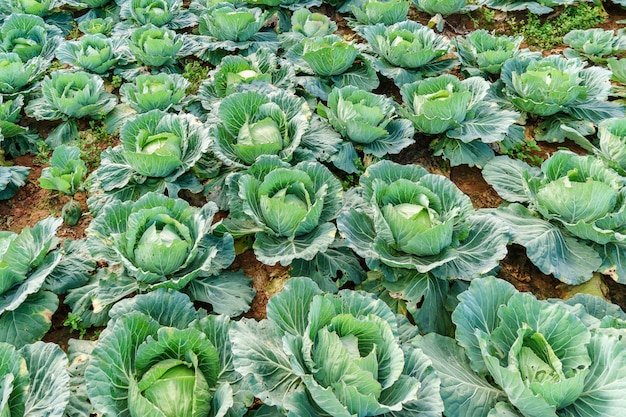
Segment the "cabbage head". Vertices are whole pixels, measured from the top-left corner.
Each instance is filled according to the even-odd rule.
[[[553,274],[557,278],[571,285],[579,284],[590,279],[593,272],[607,273],[619,282],[626,283],[626,273],[620,260],[624,254],[624,242],[626,238],[626,190],[623,179],[599,158],[592,155],[580,156],[568,151],[558,151],[542,164],[541,170],[519,161],[513,161],[507,157],[498,157],[488,164],[483,171],[483,176],[505,200],[515,203],[498,209],[494,214],[506,221],[512,232],[514,242],[525,246],[530,260],[546,274]]]
[[[396,316],[384,302],[365,292],[349,290],[340,291],[337,295],[323,293],[310,278],[290,278],[282,291],[270,299],[267,308],[267,319],[260,322],[244,319],[233,324],[229,333],[233,348],[235,369],[250,381],[252,392],[266,404],[285,408],[288,416],[348,417],[353,416],[415,416],[416,409],[423,417],[439,417],[442,412],[438,378],[422,351],[409,343],[401,334],[418,332],[402,317]]]
[[[125,83],[119,89],[122,101],[129,104],[132,109],[139,113],[146,113],[152,110],[158,110],[167,111],[171,109],[180,111],[186,94],[186,90],[190,84],[185,78],[178,74],[158,73],[160,74],[140,74],[133,82]]]
[[[387,154],[396,154],[406,147],[413,143],[414,130],[412,124],[409,120],[396,118],[396,106],[392,99],[379,95],[364,91],[352,86],[347,86],[339,89],[335,88],[329,95],[327,106],[318,105],[318,112],[327,118],[333,127],[356,146],[363,149],[364,153],[382,157]]]
[[[378,58],[375,62],[375,67],[382,75],[393,80],[398,87],[428,76],[434,76],[453,68],[457,63],[457,59],[443,57],[450,52],[450,41],[445,37],[436,33],[433,29],[413,21],[408,20],[388,26],[381,24],[360,27],[356,30],[366,39],[370,47]]]
[[[415,343],[431,360],[441,379],[441,390],[446,415],[461,417],[515,416],[532,417],[582,417],[587,416],[608,417],[618,415],[626,403],[621,393],[626,389],[626,347],[620,340],[625,332],[600,323],[603,313],[596,318],[584,310],[599,304],[606,305],[600,309],[619,309],[602,300],[595,301],[586,306],[577,303],[576,310],[561,301],[550,302],[537,300],[531,293],[519,293],[510,283],[491,277],[472,281],[468,290],[459,295],[460,302],[452,314],[452,319],[456,325],[455,339],[434,334],[416,338]]]
[[[66,355],[57,344],[38,342],[17,348],[9,343],[0,342],[0,378],[3,382],[2,385],[3,399],[0,405],[0,415],[10,417],[27,417],[39,414],[44,410],[47,417],[63,417],[70,398],[70,392],[69,385],[70,377],[67,370],[68,360]]]
[[[242,168],[251,166],[260,155],[278,155],[281,159],[290,160],[295,150],[299,145],[304,134],[308,128],[311,114],[305,100],[283,90],[275,89],[265,93],[254,91],[248,91],[231,94],[219,103],[217,109],[218,120],[213,129],[214,143],[214,152],[225,164]]]
[[[287,266],[295,259],[311,260],[317,253],[325,251],[335,238],[336,228],[331,221],[335,219],[343,203],[343,192],[340,181],[325,167],[317,162],[302,162],[292,167],[275,156],[261,156],[246,172],[235,173],[228,177],[230,204],[230,220],[225,220],[224,227],[235,235],[242,235],[256,233],[253,247],[256,257],[262,262],[272,266],[277,262]]]
[[[122,417],[156,416],[163,417],[193,417],[242,416],[251,402],[251,394],[239,389],[241,377],[233,370],[231,345],[228,339],[230,320],[224,316],[207,316],[197,312],[188,297],[181,293],[162,290],[148,294],[139,295],[119,303],[111,312],[111,318],[92,353],[85,374],[87,394],[96,411],[100,413]]]

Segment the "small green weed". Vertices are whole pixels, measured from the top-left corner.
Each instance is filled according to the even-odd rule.
[[[70,327],[70,332],[79,332],[79,338],[82,339],[86,334],[87,329],[82,322],[82,317],[78,314],[73,313],[69,312],[67,319],[63,322],[63,326]]]
[[[72,29],[68,35],[66,39],[71,40],[75,40],[81,37],[82,36],[82,32],[80,31],[76,22],[74,20],[72,23],[73,26]]]
[[[202,81],[208,78],[208,74],[210,70],[210,67],[204,66],[201,62],[197,61],[192,61],[185,64],[184,72],[182,74],[183,77],[187,79],[190,83],[190,85],[187,89],[187,94],[195,94],[197,91]]]
[[[119,88],[122,85],[123,81],[122,77],[117,75],[113,75],[111,79],[111,86],[115,88]]]
[[[467,15],[472,22],[475,28],[492,29],[495,23],[495,10],[490,9],[484,6],[473,12],[467,12]]]
[[[583,4],[575,6],[566,6],[558,17],[551,20],[542,21],[539,17],[529,12],[526,19],[518,23],[514,18],[506,20],[513,35],[522,35],[528,45],[546,49],[551,49],[563,42],[563,36],[572,30],[576,29],[580,29],[584,30],[602,24],[608,17],[608,15],[602,6]]]
[[[80,138],[78,145],[81,151],[81,159],[83,159],[89,171],[92,171],[100,165],[100,155],[103,150],[110,146],[114,146],[116,143],[115,138],[107,133],[105,127],[97,122],[92,120],[89,124],[90,128],[84,131],[80,132]]]
[[[536,141],[531,139],[532,140],[526,140],[517,144],[514,148],[509,150],[506,154],[512,158],[515,159],[524,161],[530,164],[530,165],[539,166],[543,163],[543,159],[536,154],[537,152],[541,152],[541,148],[538,146]]]

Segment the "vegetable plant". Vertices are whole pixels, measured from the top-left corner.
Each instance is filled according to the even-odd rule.
[[[401,91],[404,104],[400,111],[403,116],[412,121],[417,131],[431,135],[442,135],[430,145],[435,149],[435,155],[442,155],[449,160],[452,166],[463,164],[481,167],[495,155],[490,145],[503,141],[510,130],[520,117],[519,113],[501,108],[490,91],[491,84],[480,77],[471,77],[461,81],[451,73],[438,76],[403,85]]]
[[[162,288],[187,291],[194,300],[212,303],[215,312],[236,315],[248,310],[253,294],[249,279],[240,275],[226,274],[215,277],[231,264],[234,258],[233,238],[227,234],[219,238],[213,235],[212,219],[218,208],[210,202],[201,207],[194,207],[182,199],[168,197],[151,191],[135,201],[119,201],[106,205],[93,220],[86,232],[95,258],[105,260],[109,269],[100,269],[98,274],[90,285],[71,291],[66,300],[76,314],[80,314],[85,325],[103,325],[106,321],[106,314],[115,303],[132,293],[153,291]]]
[[[279,45],[276,32],[264,28],[266,23],[274,14],[258,8],[237,7],[230,3],[217,3],[200,16],[198,31],[200,35],[195,38],[201,50],[200,54],[201,58],[217,64],[220,58],[235,50],[254,52],[262,46],[274,51]]]
[[[46,24],[40,17],[29,14],[12,14],[4,21],[0,29],[0,52],[11,53],[16,53],[24,63],[36,57],[45,62],[39,65],[47,66],[54,56],[55,51],[62,40],[62,32],[54,26]]]
[[[227,317],[202,314],[196,311],[189,298],[183,294],[162,289],[152,293],[137,296],[119,303],[110,313],[111,318],[92,353],[85,374],[87,393],[95,409],[100,413],[125,417],[143,415],[152,415],[165,417],[218,416],[243,416],[252,399],[241,383],[241,376],[233,369],[231,345],[227,335],[231,324]]]
[[[438,14],[444,17],[457,13],[466,6],[466,0],[415,0],[416,6],[418,10],[423,11],[431,15],[436,15]]]
[[[197,22],[197,16],[182,8],[182,0],[120,0],[116,2],[120,5],[119,17],[124,21],[115,28],[115,33],[121,33],[133,27],[139,27],[152,24],[157,27],[165,27],[175,30],[194,26]]]
[[[333,243],[337,229],[331,221],[335,219],[342,205],[343,190],[339,181],[327,168],[317,162],[302,162],[292,167],[275,156],[260,156],[247,171],[232,174],[226,179],[230,204],[229,218],[223,222],[222,227],[236,237],[248,234],[255,233],[253,248],[257,259],[266,264],[273,265],[279,262],[283,265],[289,265],[295,259],[312,260],[319,252],[323,252]]]
[[[586,59],[598,64],[606,63],[607,58],[626,51],[626,31],[622,30],[618,30],[616,35],[612,30],[595,29],[579,30],[573,30],[567,33],[563,38],[563,42],[571,48],[566,48],[563,52],[567,58],[577,58]]]
[[[152,110],[156,110],[167,111],[171,109],[177,111],[181,111],[185,102],[186,90],[190,84],[185,78],[178,74],[159,73],[161,74],[140,74],[133,82],[123,83],[119,90],[122,102],[128,104],[132,109],[138,113],[146,113]]]
[[[0,133],[3,137],[1,144],[1,148],[4,155],[13,157],[25,154],[36,150],[36,144],[41,140],[37,134],[29,131],[27,127],[20,126],[21,113],[24,103],[24,95],[17,95],[12,99],[4,99],[0,94]]]
[[[76,41],[67,41],[62,43],[56,51],[56,56],[60,61],[96,74],[104,74],[108,72],[116,66],[124,64],[130,57],[123,38],[119,37],[110,38],[100,34],[93,35],[85,35]]]
[[[607,101],[610,89],[610,71],[599,67],[584,68],[586,64],[579,59],[568,59],[558,55],[553,55],[543,58],[518,57],[508,60],[502,67],[501,79],[504,85],[503,94],[519,111],[544,118],[535,137],[538,140],[556,141],[561,142],[566,138],[575,139],[593,134],[595,126],[603,119],[623,116],[624,110],[622,105]]]
[[[470,280],[488,272],[497,266],[506,253],[507,234],[494,218],[487,217],[475,211],[468,196],[464,194],[447,178],[429,173],[422,167],[415,165],[404,166],[388,161],[381,161],[370,166],[360,178],[359,194],[350,194],[351,208],[339,214],[337,225],[348,246],[364,259],[370,269],[382,271],[386,280],[382,284],[395,293],[396,298],[403,297],[409,301],[408,306],[422,332],[449,331],[449,324],[446,320],[445,300],[449,289],[448,279]],[[422,307],[416,310],[418,301]]]
[[[279,58],[267,49],[263,48],[245,57],[238,55],[224,57],[216,68],[209,73],[209,77],[203,81],[198,90],[198,98],[205,110],[211,110],[217,102],[235,92],[250,84],[258,85],[259,83],[268,84],[281,89],[294,92],[295,88],[295,70],[283,60]]]
[[[42,188],[50,190],[55,190],[71,197],[69,202],[64,205],[62,209],[62,217],[65,223],[70,226],[75,226],[78,222],[82,214],[82,210],[79,203],[73,199],[73,196],[83,188],[83,181],[87,170],[85,164],[80,157],[80,149],[74,146],[60,145],[53,152],[49,167],[43,169],[39,181]]]
[[[310,95],[326,101],[333,87],[342,87],[348,85],[352,85],[366,91],[372,91],[380,84],[370,58],[362,53],[354,43],[348,42],[338,35],[327,35],[327,36],[303,39],[301,43],[294,45],[285,56],[295,67],[297,71],[307,74],[296,77],[298,82]]]
[[[450,53],[450,41],[446,37],[437,34],[431,29],[416,22],[408,20],[387,27],[382,24],[361,27],[356,30],[368,41],[369,47],[378,58],[375,62],[375,67],[382,75],[393,80],[398,87],[425,77],[432,77],[451,69],[458,64],[455,58],[443,58]]]
[[[510,230],[512,241],[525,247],[528,257],[542,272],[553,275],[560,280],[571,285],[579,284],[589,280],[595,271],[611,275],[617,282],[626,283],[626,275],[621,260],[624,255],[624,228],[626,224],[626,204],[623,178],[593,155],[579,156],[569,151],[558,151],[542,164],[540,169],[506,157],[497,157],[485,166],[483,173],[485,180],[494,187],[499,196],[512,203],[501,207],[492,214],[505,221]]]
[[[10,343],[18,348],[41,339],[51,326],[51,318],[58,306],[58,299],[56,295],[44,289],[46,279],[61,260],[61,254],[54,250],[58,242],[56,233],[62,221],[56,218],[48,217],[31,228],[27,227],[18,234],[7,231],[0,232],[0,292],[2,299],[0,306],[0,342]]]
[[[253,393],[267,405],[284,408],[289,416],[380,416],[385,415],[406,416],[421,415],[431,417],[440,416],[442,411],[438,379],[425,355],[404,339],[402,326],[409,326],[408,333],[415,332],[404,318],[397,317],[385,303],[364,292],[347,290],[340,291],[338,295],[324,294],[309,278],[291,278],[280,293],[271,298],[267,307],[267,319],[259,322],[245,318],[233,324],[229,335],[233,348],[235,369],[249,381]]]
[[[337,24],[327,16],[320,13],[314,13],[305,8],[301,8],[294,11],[291,17],[291,30],[278,35],[282,48],[287,51],[292,47],[296,45],[306,38],[322,37],[333,34],[337,29]]]
[[[384,1],[376,0],[364,0],[357,2],[350,2],[349,8],[359,25],[375,25],[380,23],[386,26],[392,25],[399,22],[406,21],[409,8],[409,0],[388,0]]]
[[[53,146],[78,138],[78,130],[77,119],[89,116],[93,119],[98,119],[103,117],[117,105],[117,97],[105,91],[103,79],[96,75],[80,71],[65,71],[61,70],[53,72],[50,76],[46,76],[42,82],[41,97],[31,100],[24,110],[28,115],[39,120],[64,120],[46,139],[47,143]]]
[[[282,90],[275,89],[269,91],[265,94],[253,90],[232,94],[221,101],[216,106],[217,123],[212,128],[214,138],[213,151],[225,164],[241,168],[250,167],[260,155],[278,155],[281,159],[290,160],[309,126],[310,112],[303,99]]]
[[[413,143],[414,130],[411,121],[396,117],[396,106],[392,99],[379,95],[364,91],[352,86],[333,89],[329,95],[327,106],[318,104],[318,113],[327,118],[332,126],[349,142],[341,148],[340,154],[332,161],[344,171],[350,173],[355,173],[359,172],[352,159],[357,156],[354,149],[359,149],[365,154],[371,154],[379,158],[389,154],[396,154]]]
[[[16,194],[20,187],[24,186],[26,183],[26,179],[30,171],[30,167],[16,166],[4,166],[0,165],[0,200],[7,200],[11,198]],[[2,143],[3,139],[2,133],[0,131],[0,143]]]
[[[159,28],[151,24],[134,29],[130,37],[128,45],[137,62],[142,65],[152,67],[172,67],[177,62],[179,57],[185,55],[190,49],[184,41],[183,36],[169,29],[163,27]]]
[[[626,389],[626,378],[622,370],[626,368],[626,348],[621,342],[617,331],[590,314],[578,303],[579,314],[559,302],[538,301],[532,294],[518,292],[510,283],[493,278],[485,278],[471,283],[468,291],[459,295],[460,302],[451,316],[456,326],[455,339],[433,334],[417,338],[415,343],[431,360],[441,379],[441,393],[445,406],[445,414],[461,417],[514,416],[534,417],[545,416],[614,416],[623,408],[624,401],[619,393]]]
[[[92,176],[92,195],[90,203],[93,210],[99,211],[99,207],[113,200],[135,200],[150,191],[163,192],[167,191],[170,196],[175,197],[182,188],[198,192],[203,189],[198,180],[190,171],[211,145],[211,139],[208,130],[193,116],[186,114],[173,114],[157,110],[153,110],[128,119],[120,131],[120,145],[104,151],[101,156],[101,163]]]
[[[3,381],[3,400],[0,404],[0,411],[1,415],[23,417],[34,416],[44,410],[47,417],[62,417],[68,404],[70,396],[69,381],[70,377],[67,369],[68,360],[66,355],[57,344],[39,342],[18,348],[8,343],[0,342],[0,377]]]
[[[498,36],[490,34],[487,30],[475,30],[464,38],[457,37],[451,41],[456,48],[463,70],[472,76],[479,75],[487,76],[500,74],[503,64],[509,59],[523,54],[526,56],[538,56],[541,54],[531,52],[527,50],[520,50],[519,47],[523,40],[523,36],[508,36],[502,35]]]

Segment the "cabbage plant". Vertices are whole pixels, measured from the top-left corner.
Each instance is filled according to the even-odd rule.
[[[602,121],[598,126],[598,149],[594,149],[596,153],[607,162],[610,167],[618,172],[622,176],[626,175],[626,118],[614,118]]]
[[[52,14],[53,10],[59,7],[64,3],[63,0],[0,0],[0,12],[2,12],[8,16],[14,14],[27,14],[39,17],[45,17]]]
[[[0,166],[0,200],[7,200],[13,197],[18,192],[19,188],[26,184],[26,180],[30,171],[30,167],[16,166]],[[1,130],[0,133],[0,145],[4,140]]]
[[[545,118],[540,124],[535,139],[561,142],[567,137],[574,139],[594,133],[594,126],[604,119],[614,117],[622,117],[625,109],[622,105],[607,101],[610,90],[610,71],[600,67],[585,68],[586,64],[579,59],[568,59],[558,55],[552,55],[544,58],[521,57],[508,60],[502,67],[501,78],[503,82],[503,95],[520,111]]]
[[[42,77],[47,65],[42,65],[41,61],[36,60],[23,62],[17,54],[0,52],[0,80],[0,94],[11,98],[19,95],[28,93],[35,89],[38,85],[38,80]]]
[[[139,27],[152,24],[157,27],[165,27],[175,30],[194,26],[197,22],[197,17],[189,11],[182,8],[182,0],[118,0],[117,2],[120,7],[119,16],[123,21],[122,23],[117,25],[114,33],[121,34],[134,27]]]
[[[7,231],[0,232],[0,292],[2,299],[0,306],[0,342],[5,342],[20,347],[41,339],[51,326],[51,318],[58,306],[58,299],[56,295],[43,289],[46,279],[61,260],[61,254],[54,250],[58,242],[56,233],[62,221],[56,218],[48,217],[31,228],[27,227],[18,234]]]
[[[567,33],[563,38],[563,43],[567,44],[570,48],[566,48],[562,53],[568,58],[578,58],[590,60],[592,62],[598,64],[606,63],[607,59],[620,53],[626,51],[626,31],[622,30],[618,30],[616,35],[613,30],[604,30],[600,28],[580,30],[573,30]]]
[[[404,85],[401,90],[404,105],[401,110],[402,115],[412,121],[417,131],[431,135],[441,135],[440,139],[432,143],[436,155],[442,155],[449,160],[452,166],[464,164],[481,167],[495,155],[490,145],[503,141],[511,128],[520,117],[519,113],[501,108],[490,92],[491,84],[480,77],[471,77],[461,81],[455,75],[444,74],[437,77],[429,78]]]
[[[64,120],[48,135],[46,142],[53,146],[78,138],[78,128],[77,119],[88,117],[95,119],[102,118],[117,105],[117,97],[105,91],[103,79],[97,75],[79,71],[70,71],[58,70],[43,79],[41,91],[41,97],[31,100],[25,108],[26,114],[39,120]]]
[[[618,415],[626,403],[621,393],[626,389],[626,347],[620,340],[624,330],[596,327],[595,322],[601,321],[593,317],[583,319],[561,303],[552,303],[537,300],[532,294],[518,292],[510,283],[492,277],[473,281],[467,291],[459,295],[460,302],[451,316],[456,326],[455,339],[433,334],[417,338],[415,343],[431,360],[441,379],[441,393],[445,407],[445,415],[465,417],[510,416],[536,417],[553,416],[581,417],[588,416],[608,417]]]
[[[190,84],[185,78],[178,74],[159,73],[161,74],[140,74],[133,82],[123,83],[119,90],[122,102],[128,104],[132,109],[138,113],[146,113],[152,110],[159,110],[166,111],[170,110],[181,111],[185,102],[186,90]]]
[[[443,406],[439,392],[439,379],[422,351],[409,343],[403,335],[417,332],[404,318],[396,316],[384,302],[365,292],[348,290],[340,291],[338,295],[325,294],[308,278],[291,278],[286,282],[283,291],[271,298],[267,306],[267,319],[260,322],[244,319],[233,324],[229,334],[233,348],[235,369],[250,382],[252,392],[266,404],[284,408],[290,416],[416,416],[432,417],[441,416]]]
[[[101,34],[94,35],[85,35],[75,41],[67,41],[62,43],[56,51],[56,56],[61,62],[98,74],[105,74],[118,65],[123,65],[130,58],[125,39],[118,37],[110,38]]]
[[[191,47],[184,41],[183,36],[167,28],[159,28],[153,25],[149,24],[133,30],[128,41],[128,45],[136,60],[142,65],[153,67],[171,67],[175,65],[180,57],[185,55],[191,51]]]
[[[41,17],[25,14],[11,14],[4,22],[0,28],[0,52],[11,53],[16,53],[20,58],[22,62],[26,62],[36,57],[48,63],[53,59],[55,51],[62,40],[63,35],[61,31],[54,26],[46,24]]]
[[[380,85],[370,57],[360,52],[358,45],[344,40],[340,35],[328,35],[327,36],[303,39],[301,43],[295,45],[284,55],[295,67],[297,71],[306,74],[297,77],[298,83],[311,95],[326,101],[333,86],[338,88],[348,85],[352,85],[366,91],[371,91]]]
[[[530,0],[487,0],[484,4],[490,8],[506,12],[513,11],[525,10],[536,15],[543,15],[552,12],[554,7],[572,4],[570,0],[536,0],[538,1]]]
[[[122,417],[139,416],[183,417],[202,416],[210,417],[225,416],[242,417],[253,398],[242,386],[241,377],[232,367],[233,358],[228,333],[231,323],[227,317],[202,314],[196,311],[188,297],[180,293],[161,290],[149,294],[139,295],[119,303],[111,312],[111,319],[102,333],[89,359],[89,364],[85,372],[87,394],[96,411],[103,414]]]
[[[430,174],[422,167],[415,165],[401,165],[388,161],[382,161],[368,167],[361,177],[358,193],[349,195],[350,207],[339,215],[337,225],[348,246],[364,259],[371,270],[383,271],[385,280],[380,284],[394,293],[394,298],[403,298],[409,302],[408,307],[421,331],[449,331],[445,306],[450,279],[470,280],[494,269],[505,255],[508,236],[503,226],[494,218],[482,215],[475,211],[468,196],[464,194],[448,179],[439,175]],[[422,307],[416,310],[418,301]]]
[[[237,316],[247,310],[253,295],[249,279],[243,276],[224,274],[214,277],[234,261],[233,238],[227,234],[219,238],[213,235],[213,217],[218,210],[214,203],[208,203],[201,207],[192,207],[186,201],[151,192],[134,201],[116,201],[106,205],[93,220],[86,231],[93,256],[107,262],[108,268],[100,270],[94,281],[87,286],[71,291],[66,299],[76,314],[80,314],[85,325],[104,325],[108,310],[118,301],[135,292],[147,292],[163,288],[187,291],[194,300],[211,303],[215,312]]]
[[[66,195],[70,196],[70,201],[63,206],[61,211],[62,217],[65,223],[70,226],[75,226],[82,215],[82,210],[80,204],[72,198],[76,193],[83,190],[83,181],[85,177],[87,169],[85,164],[80,157],[80,148],[73,146],[59,145],[54,151],[50,160],[50,166],[43,169],[39,180],[40,186],[44,189],[55,190]]]
[[[314,13],[305,8],[300,8],[294,11],[291,17],[291,31],[282,32],[278,36],[283,50],[287,51],[292,47],[301,42],[306,38],[322,37],[333,34],[337,29],[337,24],[327,16],[320,13]]]
[[[16,95],[13,99],[4,99],[0,93],[0,134],[3,138],[0,141],[0,146],[5,156],[10,156],[14,157],[29,153],[35,153],[37,149],[37,143],[41,140],[36,133],[30,132],[28,128],[20,126],[21,113],[24,103],[24,96],[20,95]],[[18,172],[20,170],[9,170]]]
[[[102,34],[106,36],[109,36],[113,30],[114,22],[112,17],[95,17],[81,20],[77,19],[78,25],[79,30],[85,34]]]
[[[487,30],[475,30],[465,37],[455,37],[452,42],[456,49],[463,69],[472,76],[479,75],[487,76],[500,74],[503,65],[508,59],[522,55],[540,57],[541,53],[532,53],[528,49],[520,50],[519,47],[523,40],[522,36],[517,37],[501,35],[498,36],[490,34]]]
[[[344,171],[351,173],[359,172],[353,161],[349,156],[355,154],[354,148],[361,150],[365,154],[370,154],[380,158],[388,154],[396,154],[413,143],[414,129],[410,120],[397,118],[395,102],[390,98],[364,91],[352,86],[348,86],[338,89],[333,89],[329,95],[327,106],[318,104],[318,113],[328,119],[331,125],[348,141],[348,146],[341,147],[341,153],[347,156],[339,155],[332,161]]]
[[[375,67],[382,75],[393,80],[398,87],[425,77],[431,77],[442,73],[453,68],[458,62],[455,58],[443,58],[450,53],[450,42],[448,38],[437,34],[431,29],[411,20],[407,20],[387,27],[382,24],[357,28],[358,32],[366,39],[371,49],[378,58],[375,62]]]
[[[351,1],[348,7],[360,25],[375,25],[380,23],[387,26],[407,20],[407,16],[410,4],[408,0],[364,0],[356,2]]]
[[[241,90],[246,86],[250,85],[267,84],[285,90],[295,92],[295,72],[292,67],[267,49],[263,48],[245,57],[240,55],[225,56],[218,66],[209,73],[209,77],[200,84],[197,96],[205,110],[211,110],[216,103],[233,93]]]
[[[237,7],[230,3],[217,3],[201,15],[198,28],[199,36],[194,37],[201,51],[199,56],[203,59],[208,60],[215,64],[230,51],[246,51],[253,52],[261,47],[265,47],[271,50],[277,49],[279,45],[276,32],[264,27],[274,13],[257,8]]]
[[[569,151],[558,151],[542,164],[540,169],[506,157],[497,157],[485,166],[483,173],[485,180],[492,185],[500,196],[511,203],[501,207],[492,213],[507,223],[514,243],[524,246],[530,260],[545,274],[552,274],[558,279],[570,285],[576,285],[589,280],[595,271],[611,275],[619,283],[626,283],[626,271],[621,260],[625,254],[626,200],[626,190],[623,178],[604,164],[602,160],[594,156],[579,156]]]
[[[110,200],[135,200],[150,191],[163,192],[167,191],[170,196],[177,196],[181,187],[196,192],[203,191],[198,179],[190,171],[212,144],[208,131],[195,117],[185,114],[172,114],[157,110],[152,111],[129,118],[120,130],[120,145],[104,151],[101,156],[101,163],[92,176],[92,191],[90,201],[91,209],[98,211],[100,206],[110,204]]]
[[[212,130],[215,138],[213,150],[217,157],[228,165],[243,168],[251,166],[260,155],[278,155],[281,159],[290,160],[295,150],[299,145],[304,134],[309,127],[310,111],[303,99],[278,89],[266,92],[248,91],[232,94],[218,103],[215,113],[218,119]]]
[[[25,417],[42,415],[42,410],[45,410],[45,415],[51,417],[63,417],[70,398],[69,381],[70,377],[66,368],[68,363],[67,356],[57,344],[39,342],[18,348],[8,343],[0,342],[0,377],[3,382],[3,400],[0,404],[0,414],[7,416]]]
[[[262,156],[246,171],[232,174],[227,179],[229,202],[230,206],[229,219],[224,221],[222,227],[236,236],[255,233],[253,248],[257,259],[266,264],[273,265],[279,262],[286,267],[295,259],[312,260],[319,252],[323,252],[333,243],[337,229],[331,221],[335,219],[343,203],[343,190],[339,181],[327,168],[317,162],[302,162],[292,167],[275,156]]]
[[[414,0],[415,3],[418,10],[423,11],[431,15],[436,15],[438,14],[444,17],[460,12],[466,5],[466,0]]]

